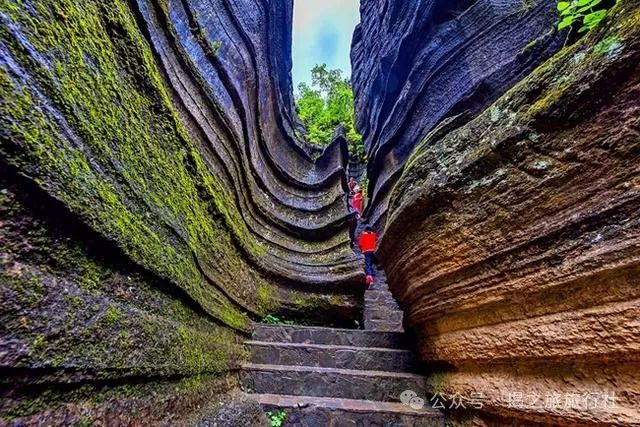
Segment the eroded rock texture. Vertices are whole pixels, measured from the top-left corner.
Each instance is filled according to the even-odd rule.
[[[467,120],[495,100],[559,47],[562,41],[554,31],[556,12],[554,0],[525,1],[521,0],[419,0],[413,1],[361,0],[361,23],[354,34],[352,51],[353,79],[356,102],[356,121],[358,129],[363,135],[368,155],[370,207],[367,215],[372,224],[383,225],[391,189],[399,177],[409,155],[420,140],[445,118],[461,115],[460,120]]]
[[[250,320],[276,311],[290,315],[312,312],[339,321],[354,316],[359,268],[349,244],[345,221],[345,145],[337,142],[322,153],[298,140],[293,129],[298,126],[292,112],[290,61],[292,1],[225,0],[86,0],[1,0],[0,9],[1,222],[0,361],[2,388],[0,411],[5,421],[27,416],[32,422],[58,423],[154,420],[189,410],[211,397],[204,390],[221,392],[235,383],[223,376],[244,357],[238,341]]]
[[[640,280],[640,2],[630,1],[617,4],[612,15],[594,32],[554,56],[470,122],[450,132],[432,131],[414,151],[392,196],[381,252],[393,292],[405,310],[406,325],[416,336],[421,357],[440,366],[430,385],[450,396],[457,394],[483,404],[481,415],[508,425],[530,422],[565,425],[639,425],[640,361]]]

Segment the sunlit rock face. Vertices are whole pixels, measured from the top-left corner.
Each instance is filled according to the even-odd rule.
[[[290,316],[312,313],[339,323],[355,316],[360,269],[349,244],[345,218],[345,144],[337,142],[322,152],[298,140],[290,87],[292,1],[144,0],[134,1],[8,0],[0,2],[1,213],[0,362],[3,372],[0,410],[5,420],[26,417],[45,424],[72,423],[94,415],[115,423],[135,413],[148,420],[194,409],[210,397],[206,391],[222,392],[234,383],[223,375],[242,361],[243,351],[238,344],[250,321],[274,312]]]
[[[392,290],[405,312],[405,327],[415,335],[418,352],[435,372],[429,379],[431,387],[445,396],[465,399],[467,411],[453,410],[449,419],[471,425],[635,425],[639,423],[638,398],[640,387],[639,350],[640,278],[640,24],[640,2],[621,2],[597,29],[552,57],[470,121],[449,120],[421,140],[405,163],[404,171],[392,193],[380,252]],[[432,121],[427,110],[411,113],[423,124]],[[374,153],[385,140],[374,140],[370,146]],[[439,99],[439,92],[431,90],[428,96]]]
[[[420,140],[446,118],[461,115],[461,120],[467,120],[491,103],[562,45],[562,41],[553,30],[557,14],[554,0],[523,1],[519,0],[494,1],[488,0],[419,0],[413,1],[361,0],[361,24],[355,31],[352,50],[353,80],[356,102],[356,119],[358,129],[363,135],[369,159],[371,205],[367,214],[371,223],[383,226],[390,192],[400,175],[409,155]]]

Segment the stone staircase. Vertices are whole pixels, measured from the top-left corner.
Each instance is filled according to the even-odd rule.
[[[265,411],[285,411],[287,415],[285,426],[444,426],[442,413],[430,408],[414,409],[400,402],[400,394],[408,389],[423,397],[426,395],[424,377],[414,373],[415,365],[411,352],[407,348],[403,332],[354,330],[296,326],[279,326],[256,324],[251,341],[246,343],[251,352],[251,362],[244,365],[240,375],[242,387],[262,405]]]
[[[400,394],[408,389],[422,397],[426,396],[424,377],[415,373],[415,364],[411,353],[407,348],[403,332],[339,329],[299,326],[279,326],[255,324],[252,339],[246,343],[251,352],[251,362],[244,365],[240,375],[241,384],[246,392],[251,394],[267,411],[285,411],[287,415],[285,426],[444,426],[442,413],[428,407],[415,409],[400,402]]]
[[[246,342],[251,354],[250,362],[242,366],[240,378],[243,389],[258,401],[265,411],[285,411],[287,415],[284,425],[291,427],[394,426],[419,427],[444,426],[444,415],[427,405],[401,403],[400,395],[406,391],[426,400],[425,377],[416,373],[417,367],[403,330],[403,314],[388,288],[384,271],[376,267],[375,283],[364,293],[364,330],[358,330],[314,327],[255,324],[251,340]]]
[[[251,354],[250,362],[244,365],[240,375],[243,389],[257,399],[265,411],[286,411],[286,426],[318,427],[323,426],[444,426],[443,414],[429,407],[410,406],[400,402],[400,395],[408,389],[421,398],[426,398],[425,377],[415,373],[416,366],[412,353],[408,348],[402,326],[402,313],[389,291],[382,271],[377,271],[376,283],[365,292],[363,313],[365,330],[357,330],[296,326],[254,325],[252,339],[246,342]]]
[[[375,265],[375,281],[364,294],[364,304],[363,317],[365,330],[376,331],[390,331],[403,332],[403,314],[388,287],[385,273],[383,269]],[[362,233],[365,227],[365,223],[359,222],[355,233],[357,237]],[[355,244],[354,251],[361,255],[360,249]]]
[[[403,332],[403,313],[398,306],[388,287],[385,274],[383,270],[379,268],[375,268],[375,281],[364,294],[364,304],[363,317],[365,330],[378,331],[392,331]]]

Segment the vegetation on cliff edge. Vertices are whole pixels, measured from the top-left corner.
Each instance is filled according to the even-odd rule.
[[[299,94],[296,98],[296,103],[299,116],[307,130],[307,139],[315,144],[326,145],[330,143],[335,129],[340,125],[344,126],[349,147],[349,153],[353,159],[364,160],[365,154],[362,138],[355,129],[354,117],[355,113],[353,93],[349,78],[342,78],[342,71],[338,69],[329,70],[325,64],[315,66],[312,70],[312,87],[303,82],[298,86]]]

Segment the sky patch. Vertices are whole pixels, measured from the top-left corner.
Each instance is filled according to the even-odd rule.
[[[345,76],[349,76],[351,72],[350,55],[351,41],[354,29],[359,20],[359,0],[294,0],[293,41],[293,68],[292,73],[294,89],[302,82],[311,83],[311,70],[315,64],[326,63],[331,70],[337,68],[343,70]]]

